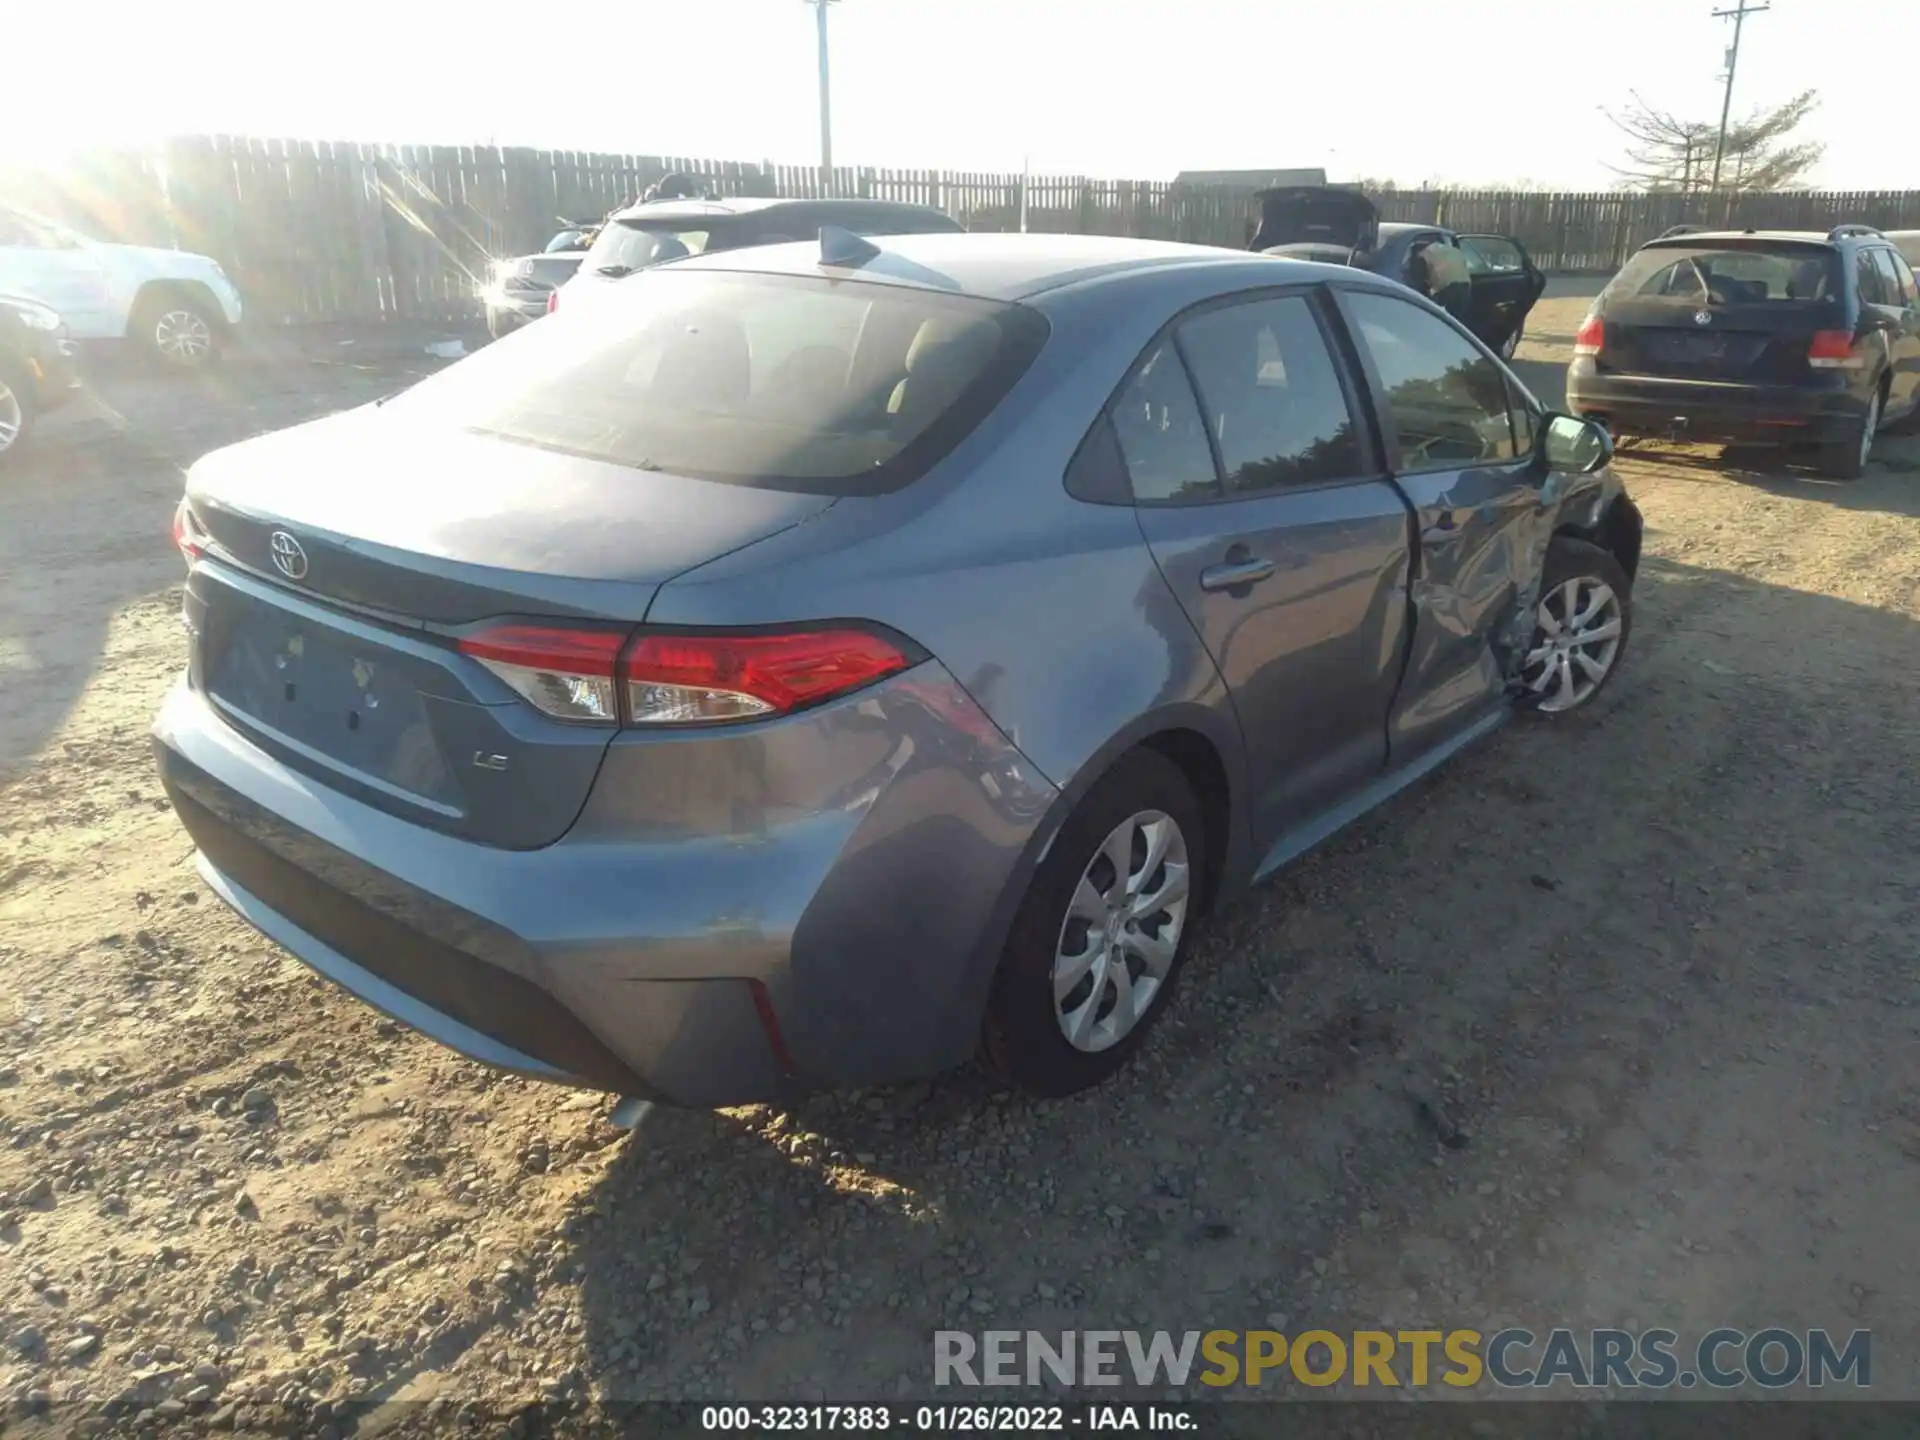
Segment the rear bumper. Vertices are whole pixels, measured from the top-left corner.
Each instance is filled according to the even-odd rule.
[[[1615,434],[1694,440],[1711,443],[1780,444],[1817,443],[1847,439],[1866,411],[1866,395],[1854,396],[1842,380],[1831,388],[1812,386],[1754,386],[1658,377],[1595,374],[1591,361],[1582,360],[1569,369],[1566,391],[1569,411],[1601,420]]]
[[[700,1107],[744,1103],[810,1088],[884,1082],[935,1073],[972,1055],[987,988],[1052,791],[932,661],[854,698],[725,743],[741,756],[722,760],[717,741],[615,743],[585,811],[567,839],[537,851],[503,851],[417,827],[291,772],[228,726],[185,681],[170,694],[153,728],[159,772],[215,891],[254,925],[315,970],[386,1013],[476,1060],[534,1077]],[[740,790],[740,757],[759,774],[760,793]]]
[[[495,333],[504,334],[542,317],[546,314],[547,294],[536,297],[516,296],[489,296],[486,302],[489,322]]]

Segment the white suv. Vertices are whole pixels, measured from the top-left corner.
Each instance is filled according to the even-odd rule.
[[[182,251],[98,242],[31,212],[0,204],[0,292],[24,295],[58,311],[75,340],[130,339],[173,366],[192,368],[211,362],[242,317],[242,302],[235,287],[212,258]]]

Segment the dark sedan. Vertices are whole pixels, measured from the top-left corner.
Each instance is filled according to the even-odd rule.
[[[1288,187],[1259,193],[1260,217],[1250,248],[1288,258],[1349,265],[1394,279],[1438,300],[1504,359],[1513,358],[1529,312],[1545,288],[1545,278],[1516,237],[1491,234],[1463,234],[1435,225],[1381,222],[1373,202],[1361,192],[1327,187]],[[1440,293],[1432,278],[1443,256],[1467,277],[1457,302]]]
[[[553,291],[572,278],[585,256],[585,250],[548,252],[495,262],[484,297],[489,335],[496,339],[546,314]]]
[[[74,362],[74,345],[59,314],[43,304],[26,298],[0,295],[0,465],[27,439],[37,415],[61,405],[78,392],[80,381]]]

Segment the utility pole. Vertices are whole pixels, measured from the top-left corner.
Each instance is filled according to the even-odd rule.
[[[832,152],[828,16],[828,6],[837,0],[805,0],[816,9],[817,30],[821,168],[823,193],[831,194],[834,177]]]
[[[1748,15],[1764,13],[1771,7],[1767,4],[1749,5],[1746,0],[1739,0],[1737,8],[1713,11],[1714,18],[1732,19],[1734,23],[1733,41],[1726,53],[1725,89],[1710,189],[1714,193],[1718,193],[1729,121],[1731,99],[1744,20]]]

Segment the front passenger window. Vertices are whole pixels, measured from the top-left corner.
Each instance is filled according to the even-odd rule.
[[[1411,472],[1445,467],[1510,462],[1524,453],[1509,410],[1516,405],[1501,367],[1446,323],[1412,304],[1381,292],[1347,291],[1345,297],[1363,344],[1379,373],[1385,412],[1398,436],[1398,471]]]

